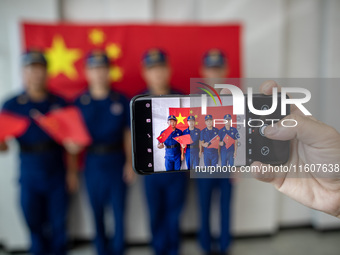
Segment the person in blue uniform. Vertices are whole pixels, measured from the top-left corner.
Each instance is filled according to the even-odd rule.
[[[124,223],[125,205],[127,186],[133,179],[134,175],[131,162],[131,141],[129,107],[129,102],[126,97],[118,93],[111,89],[109,75],[110,61],[104,51],[98,50],[94,50],[89,53],[86,59],[86,75],[88,83],[88,91],[83,94],[75,101],[75,105],[79,108],[81,112],[92,139],[92,144],[87,148],[86,153],[84,175],[96,230],[95,243],[96,250],[98,255],[120,255],[124,253]],[[108,205],[113,209],[115,224],[114,239],[107,236],[104,220],[104,215]]]
[[[230,226],[230,207],[232,186],[230,182],[230,177],[226,178],[205,178],[197,179],[200,209],[201,215],[201,227],[199,236],[199,240],[203,251],[207,254],[217,253],[218,254],[227,254],[231,243]],[[220,49],[210,49],[203,56],[202,61],[201,76],[212,81],[219,78],[225,78],[228,74],[229,69],[225,55]],[[220,191],[220,210],[221,224],[220,235],[217,239],[212,236],[210,230],[210,220],[211,202],[214,191]],[[218,156],[216,156],[216,149],[213,157],[208,154],[212,154],[204,147],[205,161],[205,165],[216,165],[218,161]],[[222,165],[228,159],[222,146],[221,150],[222,158]],[[201,139],[206,136],[202,129],[201,134]],[[212,134],[203,140],[205,142],[213,136]],[[217,134],[221,134],[223,131],[219,130]],[[222,143],[220,139],[220,146]]]
[[[183,131],[183,135],[184,135],[190,134],[191,140],[192,138],[192,143],[188,145],[185,153],[185,157],[188,170],[189,169],[195,169],[195,167],[199,165],[199,149],[200,133],[200,129],[196,128],[195,125],[195,117],[191,115],[187,117],[187,121],[189,125],[189,127]]]
[[[219,131],[216,127],[213,127],[213,116],[211,115],[206,115],[205,117],[205,121],[206,127],[201,131],[200,138],[201,144],[201,148],[204,147],[204,162],[205,166],[216,166],[218,163],[219,153],[218,149],[214,148],[209,148],[210,144],[211,144],[211,140],[217,136]],[[202,148],[199,153],[202,154]]]
[[[66,102],[59,97],[52,94],[47,91],[46,83],[47,75],[47,62],[42,52],[35,50],[29,50],[22,55],[23,69],[23,79],[25,87],[23,92],[4,103],[2,110],[8,112],[27,117],[30,121],[29,127],[24,134],[17,138],[20,148],[20,152],[19,156],[20,160],[20,203],[25,221],[30,232],[31,244],[31,253],[35,255],[44,255],[48,254],[59,255],[65,255],[67,242],[66,233],[66,221],[68,197],[68,187],[71,192],[77,181],[77,174],[75,169],[68,171],[64,159],[64,148],[53,141],[51,137],[40,128],[33,119],[36,114],[45,114],[52,110],[66,106]],[[0,146],[1,150],[7,150],[6,142],[2,142]]]
[[[219,134],[220,140],[219,144],[221,147],[221,165],[224,166],[234,166],[234,159],[236,158],[237,154],[237,146],[238,140],[240,137],[237,129],[236,128],[231,126],[231,122],[232,118],[230,114],[227,114],[223,117],[226,121],[225,127],[219,130]],[[227,149],[225,145],[224,139],[227,134],[230,138],[228,139],[233,139],[235,142],[228,148]]]
[[[177,118],[173,115],[169,115],[168,118],[169,125],[171,126],[173,131],[169,136],[164,142],[165,143],[159,143],[158,146],[159,149],[163,149],[165,146],[165,165],[166,171],[180,170],[181,166],[181,147],[179,143],[175,140],[173,138],[180,136],[183,134],[181,130],[176,128],[177,122]],[[164,130],[160,133],[162,134],[165,130]]]
[[[149,211],[150,225],[152,236],[152,245],[155,255],[178,255],[180,243],[180,216],[184,205],[187,182],[187,177],[186,173],[178,171],[170,174],[161,173],[145,176],[144,180],[145,192]],[[162,49],[154,48],[146,51],[142,57],[142,76],[147,84],[147,94],[158,95],[174,94],[176,93],[170,86],[171,70],[168,61],[168,56]]]

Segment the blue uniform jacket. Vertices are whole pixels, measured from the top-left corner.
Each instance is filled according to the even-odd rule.
[[[179,145],[179,143],[175,140],[172,138],[180,136],[183,134],[181,130],[176,128],[169,136],[164,142],[165,147],[166,146]],[[176,148],[166,148],[165,151],[165,158],[175,157],[180,155],[181,153],[181,147],[179,146],[174,147]],[[165,130],[164,130],[160,133],[162,134]]]
[[[27,94],[24,92],[19,95],[12,98],[5,102],[2,109],[6,111],[27,117],[30,119],[30,125],[24,134],[16,139],[21,146],[33,146],[40,143],[54,143],[51,137],[42,130],[34,121],[31,116],[34,112],[38,111],[43,114],[47,113],[51,110],[66,106],[66,102],[61,98],[55,95],[49,94],[45,100],[41,102],[31,102]],[[65,169],[63,158],[63,148],[60,146],[56,146],[52,149],[41,152],[20,152],[20,159],[21,181],[30,177],[37,178],[45,178],[55,173]]]
[[[193,129],[195,130],[190,131],[189,128],[188,128],[183,131],[183,135],[190,134],[190,136],[193,142],[193,143],[189,145],[191,146],[187,148],[190,149],[195,148],[199,149],[199,145],[200,135],[201,132],[200,129],[196,128]]]
[[[232,138],[235,140],[239,139],[240,137],[237,129],[233,127],[230,127],[230,128],[228,131],[226,127],[224,127],[218,131],[220,132],[219,133],[220,141],[224,141],[223,140],[226,134],[227,134]],[[228,148],[228,149],[224,146],[221,147],[221,151],[232,150],[234,150],[234,144]]]
[[[204,128],[201,132],[200,139],[202,142],[209,142],[217,135],[218,135],[219,130],[215,127],[211,127],[213,128],[210,130],[208,128]],[[204,148],[204,152],[207,153],[217,153],[218,151],[218,149],[212,148]]]

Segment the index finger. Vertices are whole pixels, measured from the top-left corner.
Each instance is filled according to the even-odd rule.
[[[276,82],[272,80],[270,80],[263,82],[260,86],[260,92],[264,94],[265,95],[272,95],[272,89],[276,87],[278,92],[281,92],[281,86],[276,83]],[[290,108],[291,113],[299,115],[304,115],[300,110],[300,109],[295,106],[297,105],[291,105]],[[290,97],[289,94],[288,96]]]

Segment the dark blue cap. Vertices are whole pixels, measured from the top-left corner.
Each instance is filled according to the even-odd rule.
[[[36,50],[27,50],[22,56],[22,62],[23,66],[25,66],[33,64],[40,64],[44,66],[47,66],[47,61],[42,51]]]
[[[151,67],[157,65],[163,65],[167,63],[167,54],[162,50],[157,48],[153,48],[145,52],[142,57],[142,62],[145,67]]]
[[[206,115],[205,117],[205,121],[211,119],[212,120],[213,119],[212,115]]]
[[[221,67],[225,66],[226,62],[225,56],[223,52],[221,50],[217,49],[211,49],[204,54],[203,59],[203,66],[206,67]]]
[[[175,115],[169,115],[168,117],[168,121],[171,120],[176,120],[177,122],[177,117],[176,119]]]
[[[191,115],[189,117],[188,115],[187,121],[192,120],[196,121],[195,120],[195,117]]]
[[[225,120],[231,120],[232,118],[233,117],[229,114],[226,114],[224,117]]]
[[[86,60],[86,66],[92,68],[96,67],[100,67],[104,66],[109,67],[110,65],[110,61],[108,57],[105,52],[106,51],[100,50],[94,50],[88,53]]]

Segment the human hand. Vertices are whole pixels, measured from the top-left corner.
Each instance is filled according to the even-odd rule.
[[[123,173],[123,179],[127,184],[131,184],[135,181],[136,175],[133,170],[132,165],[131,163],[127,162],[126,162],[124,166]]]
[[[282,126],[282,120],[273,126],[267,126],[264,132],[265,136],[271,139],[278,140],[291,140],[290,158],[285,165],[301,166],[315,164],[326,164],[328,166],[340,164],[340,134],[336,129],[321,122],[310,116],[305,116],[294,104],[291,108],[291,114],[284,119],[293,119],[297,121],[297,126],[286,128]],[[255,178],[272,184],[281,192],[301,203],[311,208],[322,211],[340,218],[340,173],[329,170],[328,173],[318,172],[303,172],[297,171],[285,173],[269,173],[263,174],[259,172],[255,174]],[[261,85],[260,91],[266,95],[270,95],[273,87],[277,87],[280,92],[280,88],[274,81],[269,81]],[[254,162],[252,166],[262,167],[261,162]]]
[[[71,140],[68,139],[63,142],[63,145],[66,151],[71,154],[76,155],[80,153],[84,148],[84,146],[78,145],[80,144],[74,142]]]
[[[79,188],[79,177],[77,172],[75,171],[68,171],[66,177],[66,181],[68,192],[71,193],[71,194],[76,192]]]

